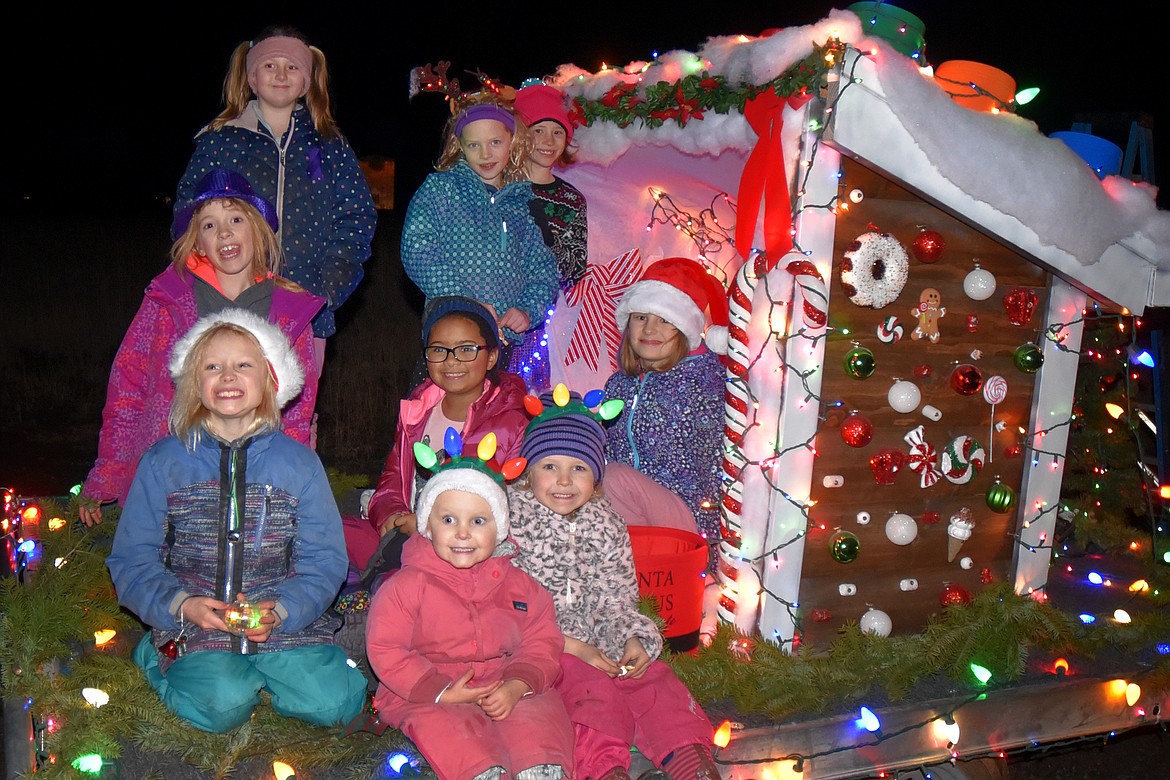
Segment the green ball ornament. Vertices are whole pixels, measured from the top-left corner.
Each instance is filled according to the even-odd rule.
[[[1043,353],[1040,347],[1034,343],[1028,342],[1018,347],[1013,354],[1013,361],[1016,368],[1022,372],[1027,373],[1035,373],[1043,364],[1044,360]]]
[[[860,541],[856,535],[848,531],[838,531],[830,538],[830,553],[834,560],[840,563],[851,563],[858,557],[860,550]]]
[[[989,488],[986,494],[986,505],[993,511],[1000,514],[1005,514],[1011,511],[1017,500],[1016,494],[1012,487],[1003,483],[997,478]]]
[[[865,347],[855,346],[846,354],[844,363],[847,373],[854,378],[860,380],[866,379],[874,373],[876,366],[876,362],[872,351]]]

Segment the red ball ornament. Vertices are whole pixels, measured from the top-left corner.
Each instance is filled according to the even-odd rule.
[[[936,511],[925,511],[922,517],[923,524],[928,525],[934,525],[941,521],[941,514]]]
[[[927,364],[920,364],[922,365],[915,366],[913,370],[915,377],[921,379],[926,379],[932,376],[933,370],[931,366]]]
[[[982,583],[987,584],[991,583],[993,579],[992,574],[990,568],[983,568],[980,573],[980,578]]]
[[[813,609],[811,613],[811,617],[814,622],[828,622],[831,618],[831,612],[826,609]]]
[[[939,600],[942,607],[947,607],[957,605],[970,603],[972,599],[971,594],[963,587],[954,583],[949,582],[944,584]]]
[[[840,431],[843,441],[851,447],[860,448],[869,444],[874,434],[873,424],[864,416],[856,412],[851,412],[842,423]]]
[[[962,395],[973,395],[981,389],[983,381],[980,369],[970,364],[959,364],[952,372],[950,379],[950,384],[955,391]]]
[[[916,236],[911,245],[912,252],[920,262],[931,264],[936,262],[941,258],[946,246],[945,240],[941,234],[933,230],[923,230]]]

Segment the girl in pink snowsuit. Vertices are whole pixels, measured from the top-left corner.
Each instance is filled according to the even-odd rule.
[[[497,780],[504,776],[521,780],[555,780],[572,774],[573,734],[563,703],[551,688],[560,674],[559,659],[564,645],[549,592],[510,562],[516,548],[508,539],[508,505],[501,477],[476,456],[464,458],[459,440],[454,461],[437,469],[422,491],[417,502],[418,531],[405,542],[401,569],[374,592],[367,625],[367,657],[380,682],[374,700],[380,721],[402,730],[415,744],[439,778],[455,780]]]

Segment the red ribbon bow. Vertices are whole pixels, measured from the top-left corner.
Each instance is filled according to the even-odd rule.
[[[764,207],[764,233],[765,253],[772,258],[778,258],[792,248],[792,217],[787,174],[782,145],[783,113],[784,107],[801,108],[812,96],[802,92],[783,100],[771,87],[745,103],[744,117],[760,139],[749,156],[742,173],[737,196],[738,212],[735,241],[737,251],[746,261],[752,250],[752,242],[762,201]]]

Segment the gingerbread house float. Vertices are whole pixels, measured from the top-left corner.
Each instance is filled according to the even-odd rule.
[[[724,496],[717,613],[721,620],[785,646],[827,644],[845,620],[878,633],[914,633],[944,605],[1006,580],[1019,592],[1043,596],[1057,517],[1084,310],[1093,304],[1141,312],[1170,304],[1170,214],[1156,209],[1152,188],[1118,176],[1099,176],[1078,153],[1012,111],[1010,96],[936,77],[910,52],[874,34],[856,13],[842,10],[817,23],[764,35],[711,38],[698,52],[672,51],[654,60],[592,73],[564,65],[553,79],[575,100],[580,161],[562,174],[588,196],[591,269],[570,300],[561,300],[550,334],[554,381],[599,388],[614,366],[613,305],[646,264],[675,254],[701,259],[729,290],[733,324],[727,376]]]

